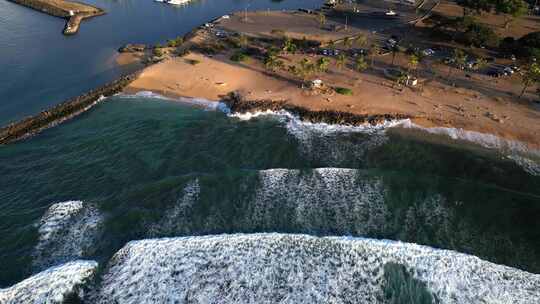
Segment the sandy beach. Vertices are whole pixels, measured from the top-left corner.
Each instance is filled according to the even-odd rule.
[[[323,30],[318,24],[316,15],[296,12],[251,12],[233,14],[197,31],[187,42],[196,47],[185,57],[172,56],[143,70],[139,77],[125,89],[126,94],[141,91],[151,91],[170,97],[192,97],[218,101],[231,92],[237,92],[246,100],[283,101],[287,104],[302,107],[311,111],[338,111],[361,115],[382,115],[411,117],[413,122],[424,127],[447,127],[492,134],[505,139],[520,141],[535,149],[540,149],[540,104],[536,103],[530,89],[521,99],[521,82],[517,73],[511,77],[493,78],[479,72],[450,69],[437,58],[426,58],[417,69],[419,85],[415,87],[401,87],[384,75],[386,70],[397,67],[408,70],[408,55],[400,53],[395,58],[391,55],[368,58],[370,67],[361,72],[356,71],[353,58],[340,67],[337,63],[337,57],[327,57],[330,63],[326,72],[319,71],[309,76],[306,82],[291,74],[287,69],[303,60],[315,62],[324,56],[312,52],[282,53],[276,58],[282,61],[283,67],[272,71],[264,67],[261,55],[239,62],[231,60],[231,56],[238,52],[238,48],[218,47],[220,51],[209,54],[204,49],[226,44],[229,38],[222,38],[219,33],[226,33],[230,37],[247,36],[255,48],[264,49],[266,44],[257,41],[282,39],[279,35],[300,38],[301,33],[309,39],[325,43],[329,39],[342,42],[343,37],[363,35],[379,43],[391,35],[407,35],[408,43],[417,43],[422,47],[430,46],[421,30],[403,32],[406,26],[387,27],[380,36],[373,36],[370,19],[360,18],[346,29],[338,31]],[[320,79],[329,90],[317,91],[305,88],[313,79]],[[340,95],[333,90],[338,87],[350,89],[353,95]],[[339,19],[333,18],[331,22],[339,23]],[[345,46],[337,44],[345,53]],[[280,34],[276,36],[275,29],[280,29]]]
[[[237,63],[230,61],[226,55],[219,55],[212,58],[201,54],[193,53],[185,57],[178,57],[156,64],[145,69],[138,78],[125,89],[125,93],[135,93],[141,91],[151,91],[170,97],[191,97],[219,101],[230,92],[237,91],[247,99],[254,100],[284,100],[291,104],[301,106],[314,111],[329,110],[343,111],[355,114],[403,114],[412,117],[414,122],[425,127],[451,127],[497,135],[503,138],[525,142],[536,148],[540,147],[540,113],[531,106],[518,103],[512,97],[493,99],[472,90],[460,88],[453,88],[439,84],[431,85],[421,93],[406,89],[402,91],[394,89],[389,81],[381,81],[379,76],[366,74],[354,78],[342,71],[331,71],[326,81],[354,88],[354,96],[334,94],[311,94],[309,90],[303,89],[296,82],[267,73],[262,65],[251,63]],[[193,60],[199,61],[196,65],[190,64]]]

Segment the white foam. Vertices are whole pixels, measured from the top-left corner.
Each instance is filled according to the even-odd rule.
[[[59,266],[53,267],[30,277],[8,288],[0,289],[0,303],[5,304],[29,304],[62,303],[65,298],[68,294],[75,294],[82,295],[80,287],[88,282],[93,276],[97,268],[98,263],[94,261],[84,261],[80,260],[69,262]]]
[[[309,172],[303,172],[299,170],[279,169],[264,170],[259,172],[260,186],[256,191],[254,201],[248,206],[251,222],[258,227],[269,229],[276,225],[274,222],[283,220],[275,209],[280,209],[282,215],[292,213],[289,226],[295,227],[295,231],[314,232],[336,232],[342,235],[347,234],[361,235],[382,233],[385,229],[385,218],[389,213],[384,201],[384,188],[381,180],[367,177],[361,174],[358,170],[337,168],[319,168]]]
[[[70,260],[80,258],[93,252],[95,241],[99,235],[103,218],[95,207],[89,204],[86,204],[81,201],[68,201],[51,205],[38,224],[38,231],[39,237],[35,250],[33,263],[35,268],[41,269]]]
[[[538,303],[540,299],[540,276],[504,266],[494,264],[469,255],[407,243],[359,238],[320,238],[302,235],[264,234],[243,235],[239,234],[203,237],[169,238],[130,242],[114,256],[109,267],[103,275],[102,287],[97,297],[97,303],[285,303],[383,303],[384,265],[388,263],[403,264],[414,277],[426,283],[429,290],[444,303],[491,303],[496,300],[505,303]]]
[[[388,121],[378,124],[373,125],[369,123],[354,126],[350,125],[345,125],[307,122],[288,112],[283,111],[263,111],[231,114],[230,116],[243,120],[249,120],[258,117],[272,117],[277,119],[285,125],[287,132],[297,139],[300,145],[300,152],[308,159],[315,161],[323,161],[326,165],[337,166],[350,165],[345,161],[361,161],[365,160],[365,155],[368,151],[381,145],[387,141],[388,137],[384,134],[388,129],[405,123],[409,120],[400,120]],[[348,136],[348,134],[360,134],[364,136]]]
[[[495,150],[503,154],[509,159],[513,160],[525,170],[532,175],[540,175],[540,151],[538,150],[530,149],[525,143],[506,139],[490,134],[456,128],[436,127],[426,128],[408,121],[399,125],[398,127],[419,129],[429,133],[447,136],[454,140],[462,140],[477,144],[485,148]]]
[[[172,206],[172,207],[165,211],[164,217],[154,224],[149,227],[148,231],[150,236],[156,236],[170,234],[185,234],[190,232],[187,223],[191,220],[190,216],[193,207],[198,201],[200,193],[199,179],[196,179],[189,182],[184,188],[180,196]]]
[[[182,97],[172,98],[164,96],[154,92],[148,91],[140,91],[132,95],[128,94],[121,94],[118,96],[125,98],[136,98],[140,97],[147,98],[161,99],[171,101],[175,101],[196,106],[201,107],[207,110],[220,111],[227,114],[230,113],[230,109],[222,102],[214,101],[202,98],[194,98]]]

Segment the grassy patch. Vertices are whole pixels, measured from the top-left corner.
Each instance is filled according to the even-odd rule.
[[[249,56],[241,52],[236,52],[230,57],[230,61],[231,60],[235,62],[244,62],[248,60],[249,58]]]
[[[352,96],[353,95],[353,91],[350,89],[341,87],[337,87],[333,89],[335,90],[335,92],[342,95]]]
[[[185,62],[191,65],[196,65],[200,63],[200,61],[199,60],[191,59],[185,59]]]

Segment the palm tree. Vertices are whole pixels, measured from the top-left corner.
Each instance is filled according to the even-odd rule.
[[[283,47],[283,51],[294,54],[296,52],[297,48],[297,47],[293,42],[291,38],[287,37],[286,36]]]
[[[318,59],[316,64],[317,66],[317,70],[320,72],[326,72],[328,69],[329,63],[330,65],[330,60],[326,57],[322,57]]]
[[[520,97],[522,97],[523,96],[530,85],[540,82],[540,65],[535,62],[531,63],[528,67],[524,68],[522,75],[522,80],[523,88],[521,92]]]
[[[379,54],[379,53],[381,49],[380,47],[377,43],[373,43],[370,48],[371,60],[371,68],[374,68],[374,59],[377,54]]]
[[[278,58],[274,55],[268,55],[264,60],[264,62],[265,68],[273,72],[277,69],[280,68],[282,68],[284,65],[283,61],[276,59]]]
[[[247,48],[246,47],[249,43],[249,39],[246,35],[242,34],[241,33],[238,39],[238,41],[239,45],[243,48]]]
[[[336,68],[337,66],[340,70],[341,69],[345,66],[346,60],[346,56],[343,54],[339,54],[336,58]]]
[[[324,13],[320,12],[318,15],[318,19],[320,27],[323,28],[326,23],[326,17]]]
[[[344,46],[346,49],[350,49],[352,46],[353,41],[352,41],[350,37],[345,37],[343,41]]]
[[[416,71],[417,68],[420,61],[420,57],[415,54],[411,54],[409,57],[408,64],[408,69],[409,67],[408,73],[410,73],[412,71]]]
[[[453,67],[456,69],[463,69],[466,64],[466,63],[468,56],[460,49],[454,49],[454,54],[453,52],[452,60],[455,66]],[[453,69],[452,65],[449,65],[449,69],[448,78],[450,78]]]
[[[327,45],[329,47],[327,48],[334,49],[335,49],[336,45],[335,47],[335,42],[332,40],[330,40]]]
[[[364,55],[361,55],[357,57],[355,63],[355,67],[356,71],[361,72],[362,72],[368,68],[368,65],[365,59]]]
[[[395,59],[400,50],[398,45],[397,44],[393,44],[395,45],[392,45],[391,49],[392,55],[392,65],[394,65],[395,61]]]
[[[299,65],[300,67],[300,69],[298,71],[304,83],[305,81],[306,83],[306,79],[316,71],[316,67],[315,66],[309,59],[305,58],[301,60]]]
[[[363,48],[367,46],[368,42],[367,37],[365,35],[361,34],[355,38],[355,43],[361,48]]]

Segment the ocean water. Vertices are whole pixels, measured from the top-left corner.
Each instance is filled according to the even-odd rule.
[[[81,269],[73,280],[92,281],[94,260],[99,264],[98,281],[83,288],[66,281],[66,293],[78,293],[89,302],[146,303],[149,290],[165,302],[177,299],[213,302],[226,293],[228,302],[269,302],[275,295],[285,302],[384,301],[413,295],[418,303],[479,303],[483,300],[500,299],[504,302],[533,303],[539,298],[540,250],[540,177],[501,151],[477,145],[457,145],[440,134],[432,144],[408,133],[410,129],[383,127],[342,127],[302,122],[289,115],[232,116],[199,100],[190,103],[171,101],[144,94],[136,96],[114,95],[79,117],[22,142],[0,148],[0,287],[0,299],[56,278],[57,269]],[[132,273],[133,281],[119,279]],[[192,281],[189,291],[182,286]]]

